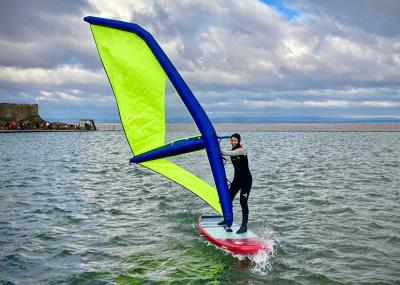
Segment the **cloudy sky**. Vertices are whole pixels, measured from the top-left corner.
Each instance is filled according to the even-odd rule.
[[[177,68],[211,118],[248,118],[257,120],[261,118],[314,116],[355,118],[376,117],[400,117],[400,0],[351,0],[266,1],[240,0],[236,1],[196,0],[177,1],[171,0],[122,0],[118,1],[98,0],[78,1],[11,0],[0,2],[0,102],[38,103],[41,116],[45,119],[73,120],[86,117],[107,121],[118,121],[117,107],[107,79],[100,62],[88,24],[81,19],[85,16],[90,15],[134,22],[151,32]],[[177,99],[173,94],[168,94],[167,107],[171,114],[179,117],[179,108],[175,110]]]

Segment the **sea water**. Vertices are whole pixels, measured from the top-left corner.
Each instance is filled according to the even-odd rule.
[[[142,167],[128,164],[131,153],[123,132],[47,133],[0,134],[0,284],[276,284],[400,284],[400,133],[380,132],[241,132],[244,145],[248,149],[250,165],[254,180],[249,199],[250,215],[249,227],[273,245],[273,251],[249,257],[231,255],[209,244],[198,232],[195,223],[198,215],[213,212],[205,203],[178,185]],[[203,151],[175,159],[178,163],[210,182],[209,167]],[[241,214],[238,198],[234,203],[234,219],[240,224]],[[173,133],[173,137],[185,137],[191,133],[183,131]],[[226,165],[228,177],[232,177],[232,167],[228,161]],[[222,142],[222,148],[229,148],[228,142]]]

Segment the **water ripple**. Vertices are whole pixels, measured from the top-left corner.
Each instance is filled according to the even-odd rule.
[[[270,243],[273,251],[248,258],[233,256],[207,243],[196,230],[195,221],[201,213],[210,212],[209,207],[181,187],[140,166],[127,165],[131,154],[122,132],[96,132],[92,133],[54,133],[0,134],[0,151],[4,154],[0,174],[0,284],[152,284],[156,283],[213,284],[398,284],[400,263],[400,212],[398,207],[400,200],[399,180],[400,172],[400,133],[241,133],[248,151],[254,182],[250,197],[250,227]],[[213,182],[204,152],[198,152],[191,155],[174,158],[175,161],[207,181]],[[234,216],[237,221],[241,218],[239,201],[234,200]],[[177,131],[174,137],[185,137],[191,134]],[[227,163],[227,175],[232,178],[232,167]]]

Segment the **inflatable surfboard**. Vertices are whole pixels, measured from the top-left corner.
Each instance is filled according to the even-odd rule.
[[[215,245],[230,252],[235,254],[239,254],[248,255],[255,254],[261,251],[268,251],[269,247],[268,243],[260,238],[254,233],[248,229],[246,233],[240,234],[235,234],[239,227],[236,223],[231,226],[232,232],[227,232],[224,226],[217,224],[223,220],[223,216],[217,216],[203,215],[198,218],[197,224],[200,231],[203,236],[209,241]]]

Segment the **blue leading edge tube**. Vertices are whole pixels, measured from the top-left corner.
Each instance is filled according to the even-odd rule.
[[[90,16],[84,18],[85,21],[92,24],[114,28],[134,33],[145,41],[159,62],[194,120],[201,134],[210,164],[218,194],[225,222],[230,226],[233,221],[232,205],[228,188],[225,171],[222,160],[220,148],[215,130],[205,112],[185,82],[161,48],[152,36],[152,35],[138,25],[131,23],[95,17]]]
[[[133,157],[130,159],[130,163],[139,163],[152,160],[173,156],[200,150],[204,149],[204,145],[203,140],[199,136],[194,138],[190,138],[179,140],[173,142],[152,150]]]

